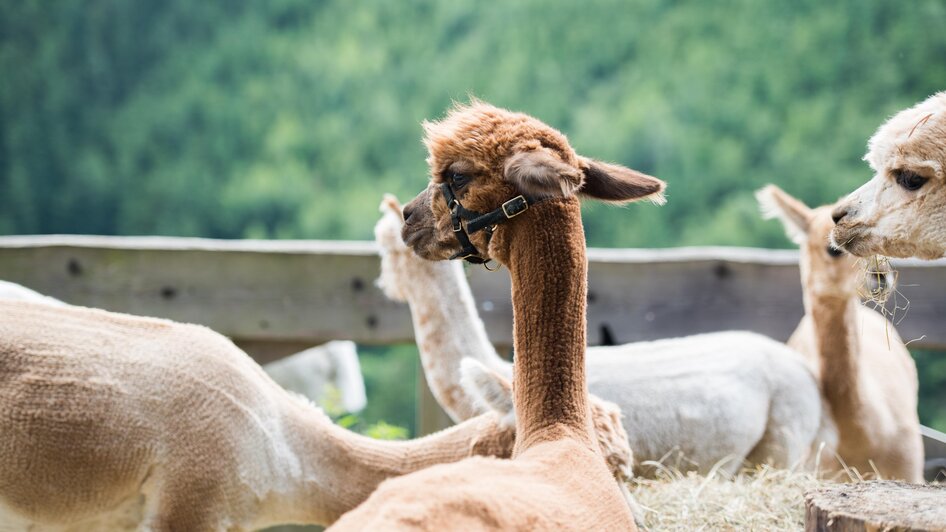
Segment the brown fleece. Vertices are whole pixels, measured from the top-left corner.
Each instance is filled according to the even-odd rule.
[[[346,514],[332,528],[336,530],[472,530],[487,529],[514,530],[636,530],[633,518],[595,443],[588,408],[584,371],[586,266],[585,249],[578,199],[572,197],[546,200],[499,228],[490,247],[491,254],[509,267],[513,284],[515,347],[514,395],[517,415],[517,441],[513,460],[473,458],[385,481],[364,504]]]
[[[587,266],[579,203],[574,197],[546,201],[525,214],[523,223],[510,224],[499,229],[491,244],[491,255],[508,267],[511,276],[514,317],[514,345],[516,354],[513,391],[519,424],[515,455],[546,438],[545,429],[556,424],[574,430],[574,438],[590,445],[590,434],[584,359],[586,328],[585,318]],[[551,321],[550,316],[561,317]]]
[[[62,530],[249,530],[282,523],[327,524],[366,499],[383,479],[479,454],[509,457],[513,448],[514,428],[502,426],[497,415],[483,415],[423,439],[406,442],[383,442],[360,436],[334,425],[319,409],[279,388],[256,363],[224,337],[204,327],[75,307],[62,308],[26,302],[0,302],[0,469],[0,523],[26,529],[33,525],[60,526]]]
[[[664,185],[662,181],[617,165],[613,166],[577,156],[563,134],[535,119],[476,101],[469,105],[456,105],[442,121],[424,124],[432,179],[427,188],[404,207],[403,242],[424,259],[448,259],[460,248],[440,185],[446,182],[466,209],[489,213],[517,194],[526,194],[545,199],[500,225],[488,246],[486,230],[470,236],[482,255],[506,264],[512,276],[515,338],[514,385],[517,437],[513,460],[470,459],[386,481],[363,505],[342,517],[336,525],[339,530],[393,529],[636,530],[634,520],[618,483],[611,476],[594,438],[584,371],[587,275],[584,238],[576,192],[608,201],[660,200]]]

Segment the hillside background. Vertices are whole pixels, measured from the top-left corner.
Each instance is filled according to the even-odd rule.
[[[57,233],[273,238],[370,239],[381,191],[408,198],[423,186],[426,173],[419,121],[440,116],[452,101],[474,96],[534,115],[564,131],[579,152],[628,165],[669,181],[669,203],[662,208],[586,206],[587,236],[592,246],[664,247],[690,245],[791,246],[776,222],[761,222],[752,191],[772,181],[813,205],[832,202],[871,176],[861,159],[868,136],[890,114],[946,87],[946,3],[937,1],[641,2],[458,1],[166,0],[1,0],[0,5],[0,234]],[[365,417],[411,426],[416,352],[402,348],[364,350],[371,406]],[[946,354],[917,353],[922,383],[921,418],[946,431]]]

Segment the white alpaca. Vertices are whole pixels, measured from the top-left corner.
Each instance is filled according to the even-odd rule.
[[[791,347],[804,354],[816,369],[822,390],[838,434],[837,453],[848,467],[855,468],[863,475],[872,476],[876,470],[882,477],[918,482],[923,480],[923,449],[917,412],[918,377],[914,361],[893,326],[880,314],[861,305],[857,292],[865,277],[855,259],[828,243],[832,225],[830,206],[811,209],[771,184],[757,193],[765,213],[782,221],[790,238],[801,246],[800,266],[804,293],[805,316],[788,342]],[[824,462],[827,467],[844,467],[832,459]],[[877,273],[878,280],[884,283],[883,273]]]
[[[337,390],[341,408],[347,412],[357,412],[363,409],[367,402],[363,377],[361,371],[355,344],[349,341],[333,341],[294,354],[264,365],[263,369],[278,383],[285,389],[302,395],[318,403],[323,401],[330,389]],[[58,306],[68,305],[57,299],[47,296],[18,284],[0,280],[0,300],[30,301]]]
[[[819,430],[822,406],[815,378],[800,356],[779,342],[751,332],[724,332],[613,347],[588,348],[587,371],[589,392],[620,406],[637,465],[682,454],[686,461],[675,465],[706,472],[719,462],[725,471],[733,472],[744,464],[771,461],[784,468],[801,462],[809,452]],[[389,195],[382,204],[384,215],[374,229],[382,253],[382,272],[379,283],[389,297],[410,302],[414,328],[428,385],[446,412],[458,423],[485,410],[460,384],[460,363],[466,356],[507,377],[511,374],[511,364],[499,358],[485,333],[460,263],[425,261],[406,248],[399,235],[403,223],[397,201]],[[636,468],[645,475],[651,468]]]
[[[916,257],[924,259],[934,259],[946,255],[946,141],[946,92],[940,92],[911,108],[901,111],[881,126],[869,141],[869,149],[865,159],[876,174],[872,179],[839,203],[832,216],[837,225],[832,234],[835,245],[862,257],[878,254],[896,257]]]
[[[6,281],[0,280],[0,300],[30,301],[40,303],[44,303],[56,306],[66,306],[66,303],[54,298],[47,296],[21,285]]]
[[[365,408],[367,402],[364,381],[361,371],[355,343],[350,341],[333,341],[300,352],[267,364],[262,367],[270,376],[285,389],[302,395],[318,403],[324,401],[329,390],[337,390],[341,408],[347,412],[357,412]]]

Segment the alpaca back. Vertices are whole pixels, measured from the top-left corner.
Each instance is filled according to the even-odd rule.
[[[281,429],[278,405],[271,391],[278,389],[254,362],[225,338],[203,327],[74,307],[59,308],[24,302],[0,302],[0,455],[10,458],[0,461],[0,505],[23,517],[40,521],[72,523],[122,505],[122,501],[174,491],[195,499],[174,502],[178,507],[201,500],[202,507],[219,509],[246,504],[245,498],[254,498],[253,490],[236,490],[240,478],[265,480],[269,471],[299,468],[291,453],[279,446]],[[205,484],[207,478],[216,479],[213,485]],[[254,489],[268,489],[264,482]]]
[[[707,471],[722,460],[726,460],[726,470],[736,471],[751,454],[785,467],[793,466],[806,455],[817,433],[821,417],[820,394],[810,367],[797,353],[776,341],[755,333],[734,331],[624,345],[589,349],[588,370],[589,390],[621,406],[629,432],[629,438],[637,463],[659,460],[676,448],[684,460],[672,464],[681,469]],[[767,448],[756,448],[767,437]]]

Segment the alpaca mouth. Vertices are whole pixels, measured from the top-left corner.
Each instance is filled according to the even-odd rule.
[[[426,260],[443,260],[449,257],[452,252],[451,246],[445,244],[437,240],[436,233],[433,229],[426,227],[415,227],[405,224],[401,232],[402,239],[406,246],[412,250],[416,255]]]
[[[414,228],[405,223],[401,230],[401,236],[405,245],[420,255],[419,250],[427,245],[424,245],[428,239],[424,237],[430,237],[431,230],[423,228]]]
[[[877,253],[878,251],[869,246],[869,238],[866,230],[862,227],[846,227],[838,224],[831,232],[831,241],[832,245],[849,253],[855,256],[862,257],[868,257]]]

